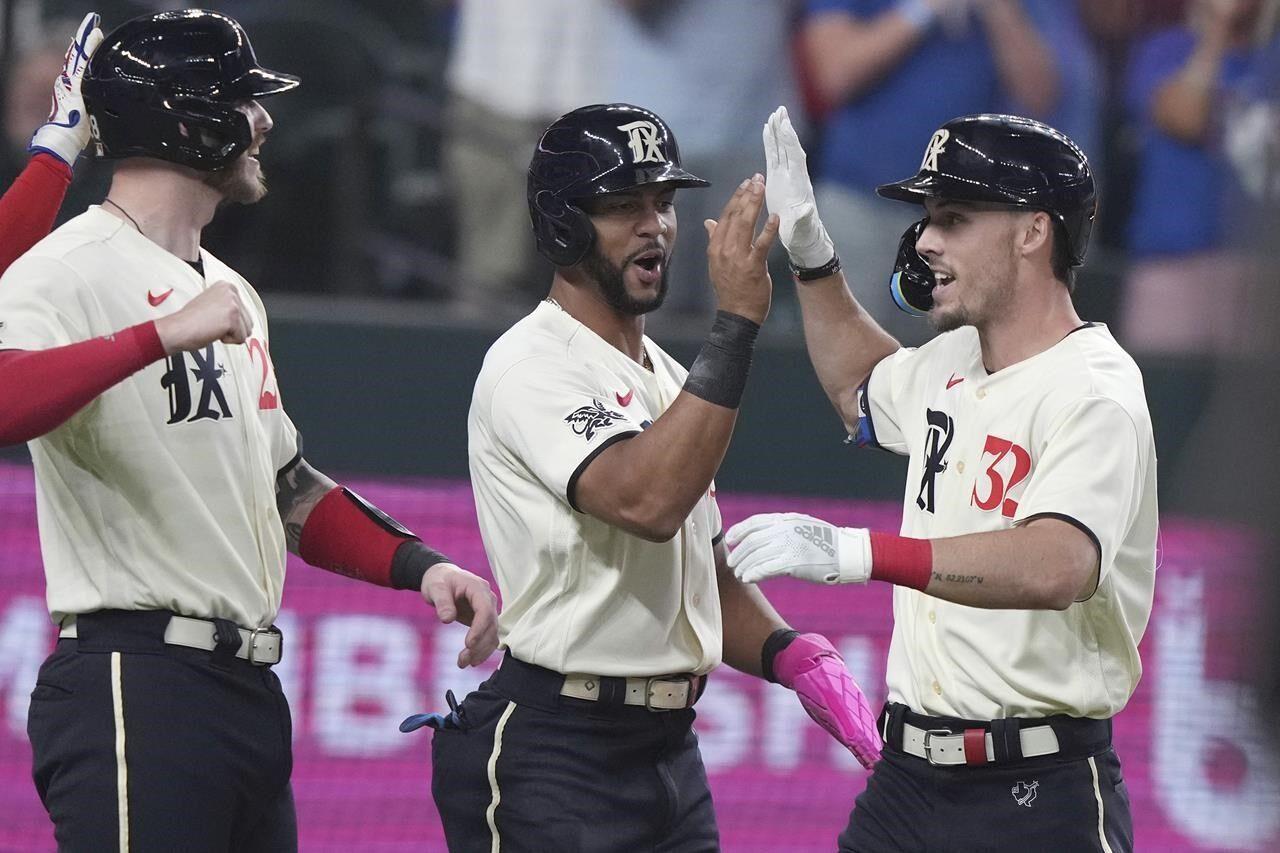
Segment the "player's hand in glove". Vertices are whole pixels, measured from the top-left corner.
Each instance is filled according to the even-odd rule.
[[[99,15],[90,12],[82,21],[66,53],[62,70],[54,82],[51,110],[47,121],[36,130],[28,146],[30,153],[49,153],[71,167],[90,138],[90,124],[81,93],[81,83],[84,71],[90,58],[104,37],[99,27]]]
[[[807,169],[807,158],[785,108],[780,106],[770,117],[762,129],[767,170],[766,179],[766,200],[769,211],[779,217],[779,236],[788,253],[793,267],[803,269],[821,268],[836,257],[834,246],[818,215],[812,184]]]
[[[430,567],[423,577],[421,592],[424,599],[435,608],[440,621],[447,624],[456,620],[469,627],[457,664],[459,668],[478,665],[490,656],[498,646],[497,601],[490,585],[481,578],[451,563],[439,562]]]
[[[773,663],[774,675],[780,683],[795,691],[808,715],[849,750],[865,768],[870,768],[880,757],[882,741],[876,726],[876,719],[863,693],[847,670],[844,660],[831,643],[822,635],[810,633],[800,635],[775,656]]]
[[[757,583],[768,578],[785,575],[817,583],[864,583],[869,579],[873,565],[869,530],[862,528],[842,528],[808,515],[796,513],[767,513],[752,516],[727,530],[728,564],[738,579],[746,583]]]

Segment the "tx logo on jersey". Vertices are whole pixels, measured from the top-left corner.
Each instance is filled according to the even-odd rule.
[[[575,433],[584,436],[586,440],[591,441],[597,431],[613,425],[615,421],[622,419],[623,415],[608,409],[598,400],[592,399],[592,405],[580,407],[568,415],[563,421],[569,424]]]
[[[192,422],[204,419],[216,420],[233,416],[219,381],[226,371],[215,361],[214,344],[210,343],[202,351],[176,352],[166,360],[167,371],[161,378],[161,385],[168,390],[170,413],[168,425],[184,421]],[[197,386],[198,398],[193,398],[193,385]],[[193,365],[188,369],[187,359],[189,355]]]
[[[929,142],[920,167],[923,170],[938,171],[938,155],[945,153],[945,146],[950,136],[950,132],[945,129],[939,129],[933,135]]]
[[[920,487],[916,502],[920,509],[934,514],[936,503],[936,477],[947,469],[945,457],[954,436],[954,422],[952,417],[941,411],[926,409],[927,432]]]
[[[646,120],[639,120],[618,126],[618,129],[629,134],[628,142],[633,158],[633,163],[656,162],[665,162],[666,158],[661,148],[661,142],[657,126],[653,122]]]
[[[1012,786],[1011,793],[1016,803],[1020,806],[1024,806],[1030,808],[1036,796],[1036,790],[1038,787],[1038,781],[1033,781],[1029,783],[1020,781]]]

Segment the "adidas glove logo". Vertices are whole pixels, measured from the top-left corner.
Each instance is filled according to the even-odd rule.
[[[817,525],[796,525],[794,531],[832,558],[837,557],[834,545],[833,531],[830,527]]]

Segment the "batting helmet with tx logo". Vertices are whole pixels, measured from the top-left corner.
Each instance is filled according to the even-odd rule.
[[[527,195],[538,251],[558,266],[571,266],[583,259],[595,239],[595,228],[578,203],[582,199],[661,182],[676,187],[707,187],[710,183],[683,169],[675,137],[665,122],[651,111],[624,103],[584,106],[561,117],[546,129],[539,141],[528,170]]]

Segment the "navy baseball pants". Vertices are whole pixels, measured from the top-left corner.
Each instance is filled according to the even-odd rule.
[[[33,776],[39,795],[51,817],[59,851],[189,851],[213,853],[297,850],[296,818],[289,780],[292,766],[290,713],[278,679],[268,666],[256,666],[220,648],[212,652],[163,643],[169,612],[102,611],[77,617],[78,638],[62,639],[40,670],[29,708],[28,733],[33,749]]]
[[[1127,853],[1133,850],[1133,832],[1128,798],[1118,758],[1110,745],[1110,721],[1053,718],[1062,753],[979,765],[938,766],[898,748],[902,739],[891,731],[865,790],[857,797],[847,828],[838,838],[841,853],[886,853],[893,851],[944,853],[978,853],[1016,850]],[[906,712],[906,719],[918,728],[957,732],[982,723],[920,716]],[[889,712],[880,717],[883,732]]]
[[[655,712],[638,707],[560,697],[561,675],[507,656],[499,670],[466,699],[432,739],[433,792],[451,853],[488,853],[492,850],[569,853],[690,853],[719,850],[718,832],[704,768],[693,729],[693,709]]]

